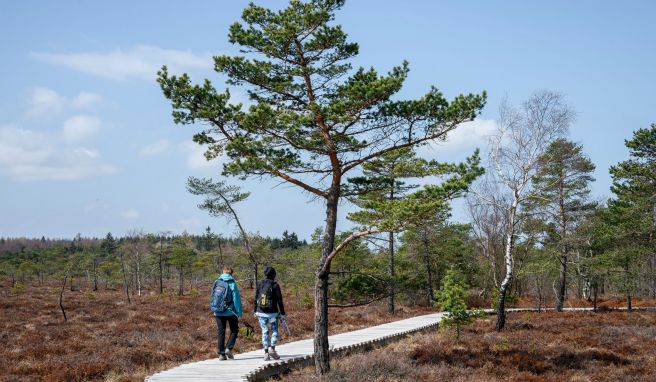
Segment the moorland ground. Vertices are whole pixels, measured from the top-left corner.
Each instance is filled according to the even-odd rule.
[[[55,285],[41,287],[31,286],[22,291],[11,290],[9,283],[4,283],[0,289],[0,381],[142,381],[146,375],[186,362],[216,357],[216,324],[208,309],[209,293],[194,292],[190,295],[179,296],[169,293],[161,295],[146,291],[142,297],[132,296],[132,303],[128,304],[123,291],[102,290],[95,292],[80,290],[71,291],[66,287],[63,304],[69,319],[65,323],[58,304],[59,287]],[[330,309],[330,333],[340,333],[429,312],[434,309],[419,307],[401,307],[394,317],[387,315],[384,304],[348,309]],[[285,299],[292,336],[283,336],[283,342],[311,337],[314,329],[313,302],[307,295],[286,294]],[[244,321],[255,327],[256,333],[247,335],[244,325],[240,325],[240,336],[236,346],[237,352],[260,348],[259,328],[253,315],[252,296],[254,290],[242,289]]]
[[[426,334],[419,334],[371,352],[334,360],[331,374],[319,379],[315,376],[313,367],[296,371],[280,378],[286,382],[405,381],[450,381],[454,382],[479,381],[656,381],[656,312],[633,312],[603,311],[598,313],[567,312],[509,313],[506,330],[499,332],[494,331],[494,317],[479,319],[463,329],[460,339],[456,339],[452,330],[441,330]]]
[[[59,286],[30,286],[23,290],[11,290],[9,283],[0,285],[0,381],[142,381],[145,376],[186,362],[216,357],[215,323],[209,312],[207,294],[193,291],[189,295],[177,296],[170,292],[160,295],[147,290],[142,297],[133,296],[129,305],[122,290],[65,289],[64,300],[68,321],[64,321],[58,305]],[[459,378],[500,376],[509,367],[519,379],[528,376],[546,380],[567,370],[573,376],[586,374],[591,365],[602,368],[589,375],[598,376],[615,367],[628,372],[608,374],[626,376],[645,368],[644,363],[656,364],[652,354],[656,354],[656,313],[602,313],[600,314],[556,313],[511,315],[509,330],[498,334],[492,331],[491,319],[479,321],[466,329],[460,342],[453,342],[447,334],[417,336],[385,350],[337,362],[333,376],[328,380],[342,380],[342,370],[346,367],[346,380],[360,362],[364,368],[375,367],[377,362],[389,363],[389,367],[379,370],[397,370],[404,375],[397,380],[432,380],[433,376],[452,375]],[[387,314],[385,302],[354,308],[330,309],[330,334],[340,333],[434,311],[434,308],[402,306],[393,317]],[[290,293],[285,296],[292,336],[283,336],[283,342],[312,337],[314,328],[312,300],[307,295]],[[237,352],[260,348],[259,330],[252,312],[252,290],[243,288],[244,321],[255,327],[255,333],[248,333],[242,323]],[[531,366],[535,371],[516,369],[518,360]],[[619,306],[622,300],[606,300],[600,306]],[[531,306],[534,300],[527,298],[519,300],[519,306]],[[636,306],[656,305],[654,302],[637,300]],[[571,299],[570,304],[577,306],[585,305],[584,301]],[[470,306],[488,304],[484,301],[470,301]],[[409,364],[418,371],[405,375]],[[554,365],[554,357],[561,356],[562,362]],[[313,379],[302,375],[288,378]],[[567,350],[574,354],[569,362]],[[389,380],[383,374],[378,380]]]

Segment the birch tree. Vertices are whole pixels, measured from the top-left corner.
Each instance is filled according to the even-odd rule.
[[[531,189],[531,179],[536,172],[539,160],[550,142],[564,135],[567,131],[574,118],[574,112],[564,101],[562,95],[549,91],[539,91],[530,96],[525,102],[516,107],[504,102],[501,107],[496,131],[490,138],[490,142],[488,181],[497,187],[490,188],[499,192],[477,192],[478,203],[490,204],[503,211],[506,221],[504,236],[504,275],[499,285],[496,305],[497,319],[495,327],[498,332],[505,327],[505,300],[508,289],[513,279],[514,265],[513,253],[516,239],[521,227],[521,209],[529,197]]]

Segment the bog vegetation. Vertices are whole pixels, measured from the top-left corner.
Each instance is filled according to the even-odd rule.
[[[199,207],[214,216],[234,222],[235,235],[215,234],[209,226],[203,235],[132,230],[125,234],[94,238],[79,235],[72,240],[0,238],[0,263],[6,314],[28,288],[57,286],[57,309],[38,310],[36,314],[58,315],[63,323],[80,315],[67,300],[70,291],[83,291],[91,302],[98,291],[110,290],[136,313],[146,296],[192,297],[204,294],[224,263],[232,264],[243,288],[253,288],[265,265],[275,267],[283,285],[303,310],[314,309],[315,370],[322,375],[330,370],[327,335],[332,318],[328,308],[361,306],[383,301],[390,318],[400,306],[441,306],[450,311],[458,332],[468,320],[464,307],[491,305],[496,307],[495,330],[506,329],[506,307],[529,297],[539,309],[549,306],[561,311],[569,299],[586,300],[595,307],[602,296],[621,296],[630,310],[635,298],[656,298],[656,125],[639,128],[625,141],[629,156],[609,169],[613,182],[610,199],[598,200],[589,194],[595,168],[582,145],[569,139],[568,130],[575,122],[575,109],[559,92],[540,90],[516,105],[506,101],[499,111],[496,127],[483,154],[476,150],[462,163],[445,163],[422,157],[418,148],[448,139],[450,132],[478,116],[486,102],[486,93],[461,95],[449,100],[434,86],[418,99],[400,100],[397,95],[410,71],[406,61],[382,75],[375,70],[351,67],[359,48],[333,20],[343,0],[294,1],[278,12],[251,4],[243,11],[242,22],[230,26],[229,40],[239,46],[244,56],[215,56],[215,70],[228,78],[227,86],[243,87],[249,96],[248,105],[231,103],[229,91],[217,91],[210,80],[194,84],[187,74],[170,74],[164,66],[157,77],[164,95],[171,102],[174,122],[198,129],[193,140],[206,148],[206,158],[226,157],[221,180],[189,178],[188,190],[199,197]],[[286,182],[325,204],[326,218],[308,242],[287,231],[277,238],[255,235],[239,218],[240,204],[248,203],[248,192],[239,188],[239,177],[269,177]],[[468,223],[451,220],[451,200],[463,197],[469,216]],[[352,230],[337,231],[338,209],[348,204]]]

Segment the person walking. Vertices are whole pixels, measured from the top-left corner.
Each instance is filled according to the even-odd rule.
[[[215,317],[217,325],[217,351],[219,356],[219,360],[234,359],[232,349],[234,348],[238,334],[238,318],[242,318],[242,308],[239,290],[232,274],[234,270],[229,266],[224,264],[223,272],[213,284],[210,307]],[[226,345],[225,342],[226,326],[230,326],[230,335]]]
[[[285,312],[282,294],[279,284],[275,281],[276,273],[275,269],[271,267],[267,267],[264,272],[266,278],[258,283],[256,290],[255,301],[255,314],[258,318],[262,332],[262,343],[265,353],[264,360],[268,361],[272,358],[275,360],[281,359],[275,350],[278,340],[278,323],[279,319],[285,320]]]

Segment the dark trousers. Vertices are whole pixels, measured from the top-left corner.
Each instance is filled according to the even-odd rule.
[[[216,316],[217,328],[217,334],[218,340],[217,349],[219,355],[224,355],[226,347],[230,351],[234,346],[237,338],[238,332],[238,317],[234,316]],[[230,331],[230,337],[229,335],[227,346],[225,345],[225,341],[226,327],[229,323]]]

